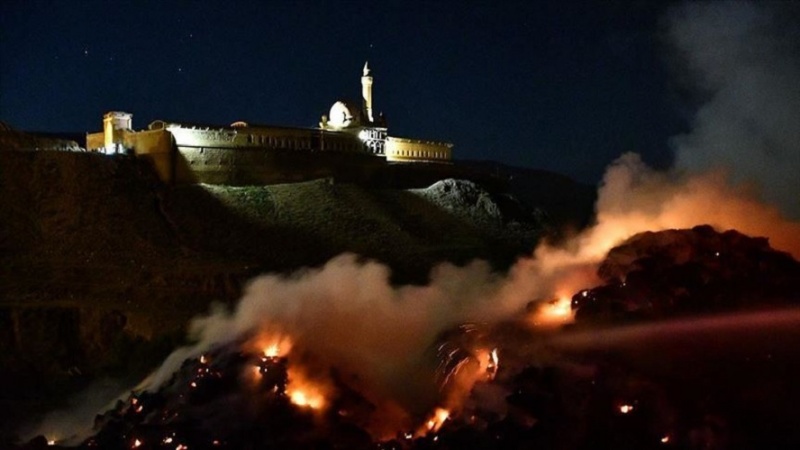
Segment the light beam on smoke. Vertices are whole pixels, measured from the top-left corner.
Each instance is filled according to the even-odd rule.
[[[720,230],[735,229],[748,235],[769,237],[772,247],[800,256],[800,224],[786,220],[776,208],[761,203],[744,187],[732,185],[723,172],[717,171],[688,175],[677,173],[664,173],[656,172],[646,166],[636,154],[625,154],[609,167],[598,195],[597,212],[597,224],[577,238],[578,246],[586,257],[601,257],[615,244],[638,232],[692,227],[701,224],[709,224]]]

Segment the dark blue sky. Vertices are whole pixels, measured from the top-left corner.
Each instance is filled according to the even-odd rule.
[[[134,128],[142,128],[155,119],[227,124],[237,120],[276,125],[314,126],[337,98],[359,98],[361,67],[368,58],[375,78],[374,99],[376,110],[385,112],[391,135],[451,141],[458,159],[489,159],[515,165],[552,170],[595,183],[608,163],[625,151],[639,151],[649,163],[663,167],[672,161],[668,138],[686,129],[687,113],[674,90],[660,24],[667,5],[663,2],[576,1],[408,2],[309,1],[305,2],[119,1],[59,1],[1,0],[0,5],[0,119],[19,129],[45,131],[99,131],[104,111],[123,110],[134,113]]]

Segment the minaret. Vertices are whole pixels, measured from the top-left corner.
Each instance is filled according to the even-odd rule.
[[[367,117],[366,118],[370,124],[374,122],[373,116],[372,99],[372,90],[373,78],[370,74],[370,70],[368,66],[368,62],[365,63],[361,80],[362,88],[363,107]]]

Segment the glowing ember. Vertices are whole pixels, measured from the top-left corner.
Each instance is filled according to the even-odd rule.
[[[273,358],[284,357],[291,351],[292,343],[288,337],[277,335],[268,335],[264,334],[256,338],[254,342],[257,350],[258,348],[263,354],[265,358]]]
[[[269,358],[274,358],[278,357],[280,353],[280,349],[277,344],[273,344],[263,350],[264,355]]]
[[[306,407],[317,410],[323,408],[325,405],[324,387],[318,383],[310,380],[302,371],[290,366],[288,369],[288,384],[285,391],[291,402],[296,405],[302,407]]]
[[[494,375],[496,373],[499,367],[499,359],[498,355],[497,348],[495,348],[491,351],[490,356],[490,361],[488,369],[490,369]]]
[[[441,428],[444,423],[450,416],[450,412],[443,408],[436,408],[432,417],[427,421],[426,426],[428,431],[433,432],[437,432]]]
[[[573,318],[573,314],[571,306],[571,298],[567,296],[560,296],[559,298],[552,301],[541,303],[534,317],[534,323],[538,325],[559,325],[571,322]]]
[[[291,402],[298,406],[304,407],[308,407],[312,409],[320,409],[324,403],[324,398],[320,395],[316,395],[300,390],[286,390]]]
[[[142,443],[139,439],[135,439],[132,445],[132,448],[137,448],[141,446],[142,444]]]
[[[619,406],[619,411],[623,414],[627,414],[633,411],[634,407],[633,405],[626,404]]]
[[[56,442],[55,440],[48,440],[47,443],[50,446],[54,446]]]
[[[200,363],[202,364],[206,364],[208,361],[207,357],[205,355],[201,355],[200,359]]]
[[[664,435],[666,436],[662,437],[660,441],[665,444],[670,442],[670,438],[669,435]]]

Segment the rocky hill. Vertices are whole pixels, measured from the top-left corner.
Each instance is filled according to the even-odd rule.
[[[187,319],[207,310],[212,302],[232,303],[239,297],[242,285],[253,275],[321,264],[339,253],[351,252],[389,264],[397,282],[424,282],[431,267],[442,260],[461,264],[482,257],[502,269],[518,255],[529,251],[540,236],[557,222],[582,219],[552,214],[535,203],[524,204],[503,192],[491,192],[469,181],[445,180],[426,189],[410,190],[380,189],[322,180],[286,185],[235,187],[197,185],[169,188],[161,184],[147,165],[131,157],[72,152],[3,150],[0,155],[0,287],[0,381],[11,394],[0,400],[0,409],[17,416],[47,397],[67,393],[96,375],[113,372],[135,375],[152,367],[183,335]]]

